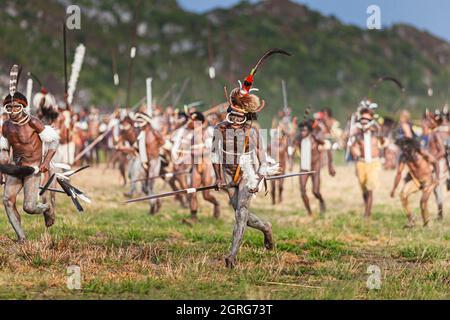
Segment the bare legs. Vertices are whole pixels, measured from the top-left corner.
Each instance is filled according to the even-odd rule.
[[[433,190],[437,205],[438,209],[438,220],[443,220],[443,183],[440,181],[439,180],[436,186]]]
[[[192,188],[197,188],[201,186],[211,185],[214,179],[213,176],[212,167],[207,165],[202,166],[204,167],[199,170],[199,166],[197,163],[193,168],[191,178],[192,179],[191,184]],[[202,191],[202,195],[205,200],[213,204],[214,208],[213,215],[215,218],[219,218],[220,214],[220,207],[219,203],[210,190]],[[196,193],[192,194],[191,193],[190,202],[191,219],[195,220],[197,219],[198,205],[198,201]]]
[[[15,232],[18,238],[19,242],[25,240],[25,235],[21,225],[21,219],[20,215],[17,210],[16,206],[16,202],[18,193],[22,190],[23,185],[20,180],[10,176],[6,177],[6,183],[5,185],[3,201],[6,213],[9,221]]]
[[[159,156],[158,157],[150,160],[149,163],[148,177],[155,177],[159,175],[160,173],[161,166],[161,162]],[[155,200],[150,200],[150,214],[156,214],[159,210],[161,206],[161,202],[159,198]],[[149,179],[148,184],[148,195],[153,195],[154,191],[155,179]]]
[[[48,210],[44,212],[44,216],[46,227],[50,227],[54,224],[55,220],[56,197],[56,196],[55,192],[51,192],[47,191],[41,198],[43,203],[45,204],[50,203],[49,209]],[[41,184],[45,184],[53,172],[47,172],[44,176],[44,182]],[[56,188],[57,184],[55,179],[51,185],[52,188]]]
[[[8,177],[5,185],[3,201],[8,218],[9,221],[17,235],[19,241],[25,240],[25,234],[22,228],[20,215],[16,207],[17,194],[24,188],[24,199],[23,208],[26,213],[31,214],[46,214],[51,209],[51,205],[48,203],[42,203],[38,202],[38,196],[40,181],[40,174],[36,175],[27,176],[23,181],[19,179],[9,176]],[[49,224],[46,215],[46,225]]]
[[[320,214],[324,214],[326,210],[325,202],[322,195],[321,196],[320,187],[320,171],[316,172],[316,173],[308,175],[300,176],[300,190],[303,202],[307,211],[308,215],[310,216],[312,215],[312,211],[311,211],[309,199],[307,195],[306,189],[306,185],[309,177],[311,176],[312,178],[312,182],[313,194],[315,198],[319,201],[320,207]]]
[[[147,192],[146,181],[138,182],[135,180],[141,179],[146,177],[145,172],[138,157],[135,157],[135,158],[131,160],[128,171],[128,173],[130,181],[130,192],[123,194],[127,197],[132,197],[137,191],[137,187],[139,183],[141,183],[142,189],[142,191],[146,194]]]
[[[282,202],[284,186],[284,181],[282,178],[281,180],[275,181],[276,180],[271,181],[271,195],[272,203],[274,206],[277,202],[280,203]],[[278,192],[278,202],[277,199],[277,190]]]
[[[400,197],[405,214],[407,215],[408,221],[407,225],[405,225],[405,228],[411,228],[415,226],[414,217],[412,212],[409,206],[409,197],[415,193],[421,190],[422,192],[422,196],[420,201],[420,205],[423,224],[423,226],[427,226],[429,222],[428,200],[435,186],[434,184],[430,184],[421,189],[417,186],[413,180],[412,180],[405,183],[400,194]]]
[[[249,191],[244,182],[241,182],[237,188],[228,191],[232,205],[235,211],[235,224],[233,230],[233,236],[231,248],[229,256],[227,256],[225,260],[227,268],[233,268],[236,263],[236,258],[240,247],[242,243],[244,234],[247,226],[261,231],[264,235],[264,241],[265,247],[269,250],[273,248],[272,228],[270,223],[265,221],[253,214],[249,212],[249,206],[253,195]]]
[[[363,197],[365,208],[364,216],[366,220],[370,219],[372,210],[373,202],[373,191],[371,190],[363,190]]]

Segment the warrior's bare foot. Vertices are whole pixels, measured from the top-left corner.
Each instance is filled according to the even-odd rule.
[[[156,208],[157,212],[159,212],[162,206],[162,204],[159,198],[156,203]]]
[[[24,244],[26,242],[26,238],[18,238],[17,241],[18,244]]]
[[[179,201],[182,208],[188,208],[187,202],[186,202],[185,198],[181,197]]]
[[[149,210],[150,215],[155,215],[157,211],[157,207],[156,204],[154,204],[150,206],[150,212]]]
[[[443,213],[441,212],[439,212],[437,219],[437,221],[441,222],[442,220],[443,222]]]
[[[182,219],[182,223],[187,225],[191,227],[196,223],[198,222],[198,217],[196,216],[192,216],[189,218],[184,218]]]
[[[123,193],[124,197],[129,198],[131,198],[133,195],[134,194],[128,193]]]
[[[159,212],[159,211],[161,207],[161,202],[159,201],[155,202],[157,203],[151,204],[150,209],[150,215],[154,215]]]
[[[411,229],[415,227],[415,223],[414,221],[410,221],[402,228],[407,229]]]
[[[225,264],[228,269],[233,269],[235,267],[236,263],[236,259],[232,257],[229,256],[225,258]]]
[[[266,224],[266,230],[264,233],[264,245],[267,250],[272,250],[274,247],[273,235],[272,230],[272,226],[268,221]]]
[[[49,205],[49,208],[43,213],[46,227],[48,228],[55,224],[55,211],[53,206],[51,205]]]
[[[213,216],[218,219],[219,218],[221,213],[220,211],[220,207],[221,206],[217,205],[215,206],[214,207]]]
[[[427,220],[423,222],[423,226],[424,228],[429,226],[429,220]]]
[[[323,216],[326,212],[326,206],[324,202],[321,202],[320,205],[320,214]]]

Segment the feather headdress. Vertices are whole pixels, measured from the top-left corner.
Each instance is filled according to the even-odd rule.
[[[21,68],[20,68],[17,64],[13,65],[10,71],[9,93],[5,98],[3,101],[4,106],[11,102],[15,101],[21,104],[25,107],[29,104],[28,103],[27,99],[24,95],[17,91],[18,83],[19,81]]]
[[[10,72],[9,93],[11,97],[11,99],[13,99],[17,91],[18,79],[19,73],[19,69],[18,65],[13,65],[10,71]]]
[[[306,127],[311,131],[317,127],[318,126],[318,122],[314,114],[311,117],[311,108],[309,105],[305,110],[304,112],[303,119],[298,125],[299,128]]]
[[[260,111],[264,106],[264,100],[261,104],[260,98],[255,95],[251,94],[252,91],[257,91],[259,89],[253,88],[254,78],[259,69],[269,57],[275,54],[282,54],[290,57],[290,54],[284,50],[275,48],[269,50],[260,58],[255,66],[244,80],[244,82],[239,81],[239,87],[232,90],[230,94],[229,100],[231,109],[237,112],[245,114],[246,113],[255,113]]]

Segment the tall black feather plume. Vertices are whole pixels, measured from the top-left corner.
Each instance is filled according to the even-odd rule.
[[[289,56],[291,56],[291,54],[286,51],[282,49],[275,48],[273,49],[269,49],[259,60],[255,66],[252,70],[250,74],[250,75],[254,76],[260,67],[262,66],[266,59],[275,54],[281,54]]]
[[[84,210],[80,203],[79,202],[76,196],[76,191],[75,191],[73,186],[69,183],[63,179],[57,178],[57,181],[66,194],[66,195],[70,197],[73,203],[79,212],[83,212]]]
[[[244,79],[244,83],[240,88],[246,91],[246,93],[250,92],[251,89],[253,85],[254,77],[254,76],[259,69],[265,61],[266,60],[271,56],[278,53],[279,54],[288,55],[286,56],[291,56],[289,53],[284,50],[275,48],[276,49],[269,49],[259,60],[248,76]]]
[[[399,80],[393,77],[389,76],[384,76],[386,77],[381,77],[377,79],[371,87],[371,89],[374,89],[379,86],[382,82],[386,81],[390,81],[395,83],[399,88],[402,92],[405,91],[405,88]]]
[[[55,174],[52,174],[46,183],[42,188],[39,194],[41,196],[47,191],[53,182],[56,176]]]
[[[0,172],[5,174],[8,175],[13,176],[20,179],[24,178],[34,173],[35,171],[36,170],[32,167],[28,166],[19,166],[12,164],[0,164]]]

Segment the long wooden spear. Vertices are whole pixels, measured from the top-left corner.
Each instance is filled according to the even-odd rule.
[[[188,84],[190,80],[190,78],[186,78],[183,83],[181,88],[178,94],[175,98],[173,102],[173,105],[175,108],[178,103]]]
[[[190,188],[173,191],[164,193],[145,196],[125,201],[125,203],[131,203],[149,200],[157,199],[176,195],[183,194],[189,194],[209,190],[217,189],[219,185],[215,184],[214,185],[204,186],[196,188]],[[266,180],[275,180],[287,178],[297,176],[307,175],[315,173],[315,171],[309,171],[307,172],[303,172],[293,173],[281,175],[269,176],[265,177]],[[237,186],[228,185],[224,188],[234,188]]]
[[[64,97],[66,105],[67,109],[68,108],[68,104],[67,100],[68,94],[68,85],[67,66],[67,44],[66,35],[67,31],[66,30],[66,25],[64,21],[63,23],[63,51],[64,71]]]
[[[66,24],[64,20],[63,22],[63,51],[64,73],[64,98],[66,106],[66,110],[70,112],[70,108],[68,98],[68,85],[67,64],[67,33]],[[68,132],[66,139],[66,145],[67,161],[70,162],[70,149],[69,145],[70,141],[70,135]],[[66,129],[70,130],[70,127]]]
[[[126,94],[126,107],[127,109],[130,105],[131,86],[132,84],[132,72],[134,59],[136,55],[136,51],[137,27],[138,14],[140,5],[140,0],[137,0],[135,11],[133,27],[132,34],[131,38],[132,38],[130,50],[130,57],[128,71],[127,96]]]

